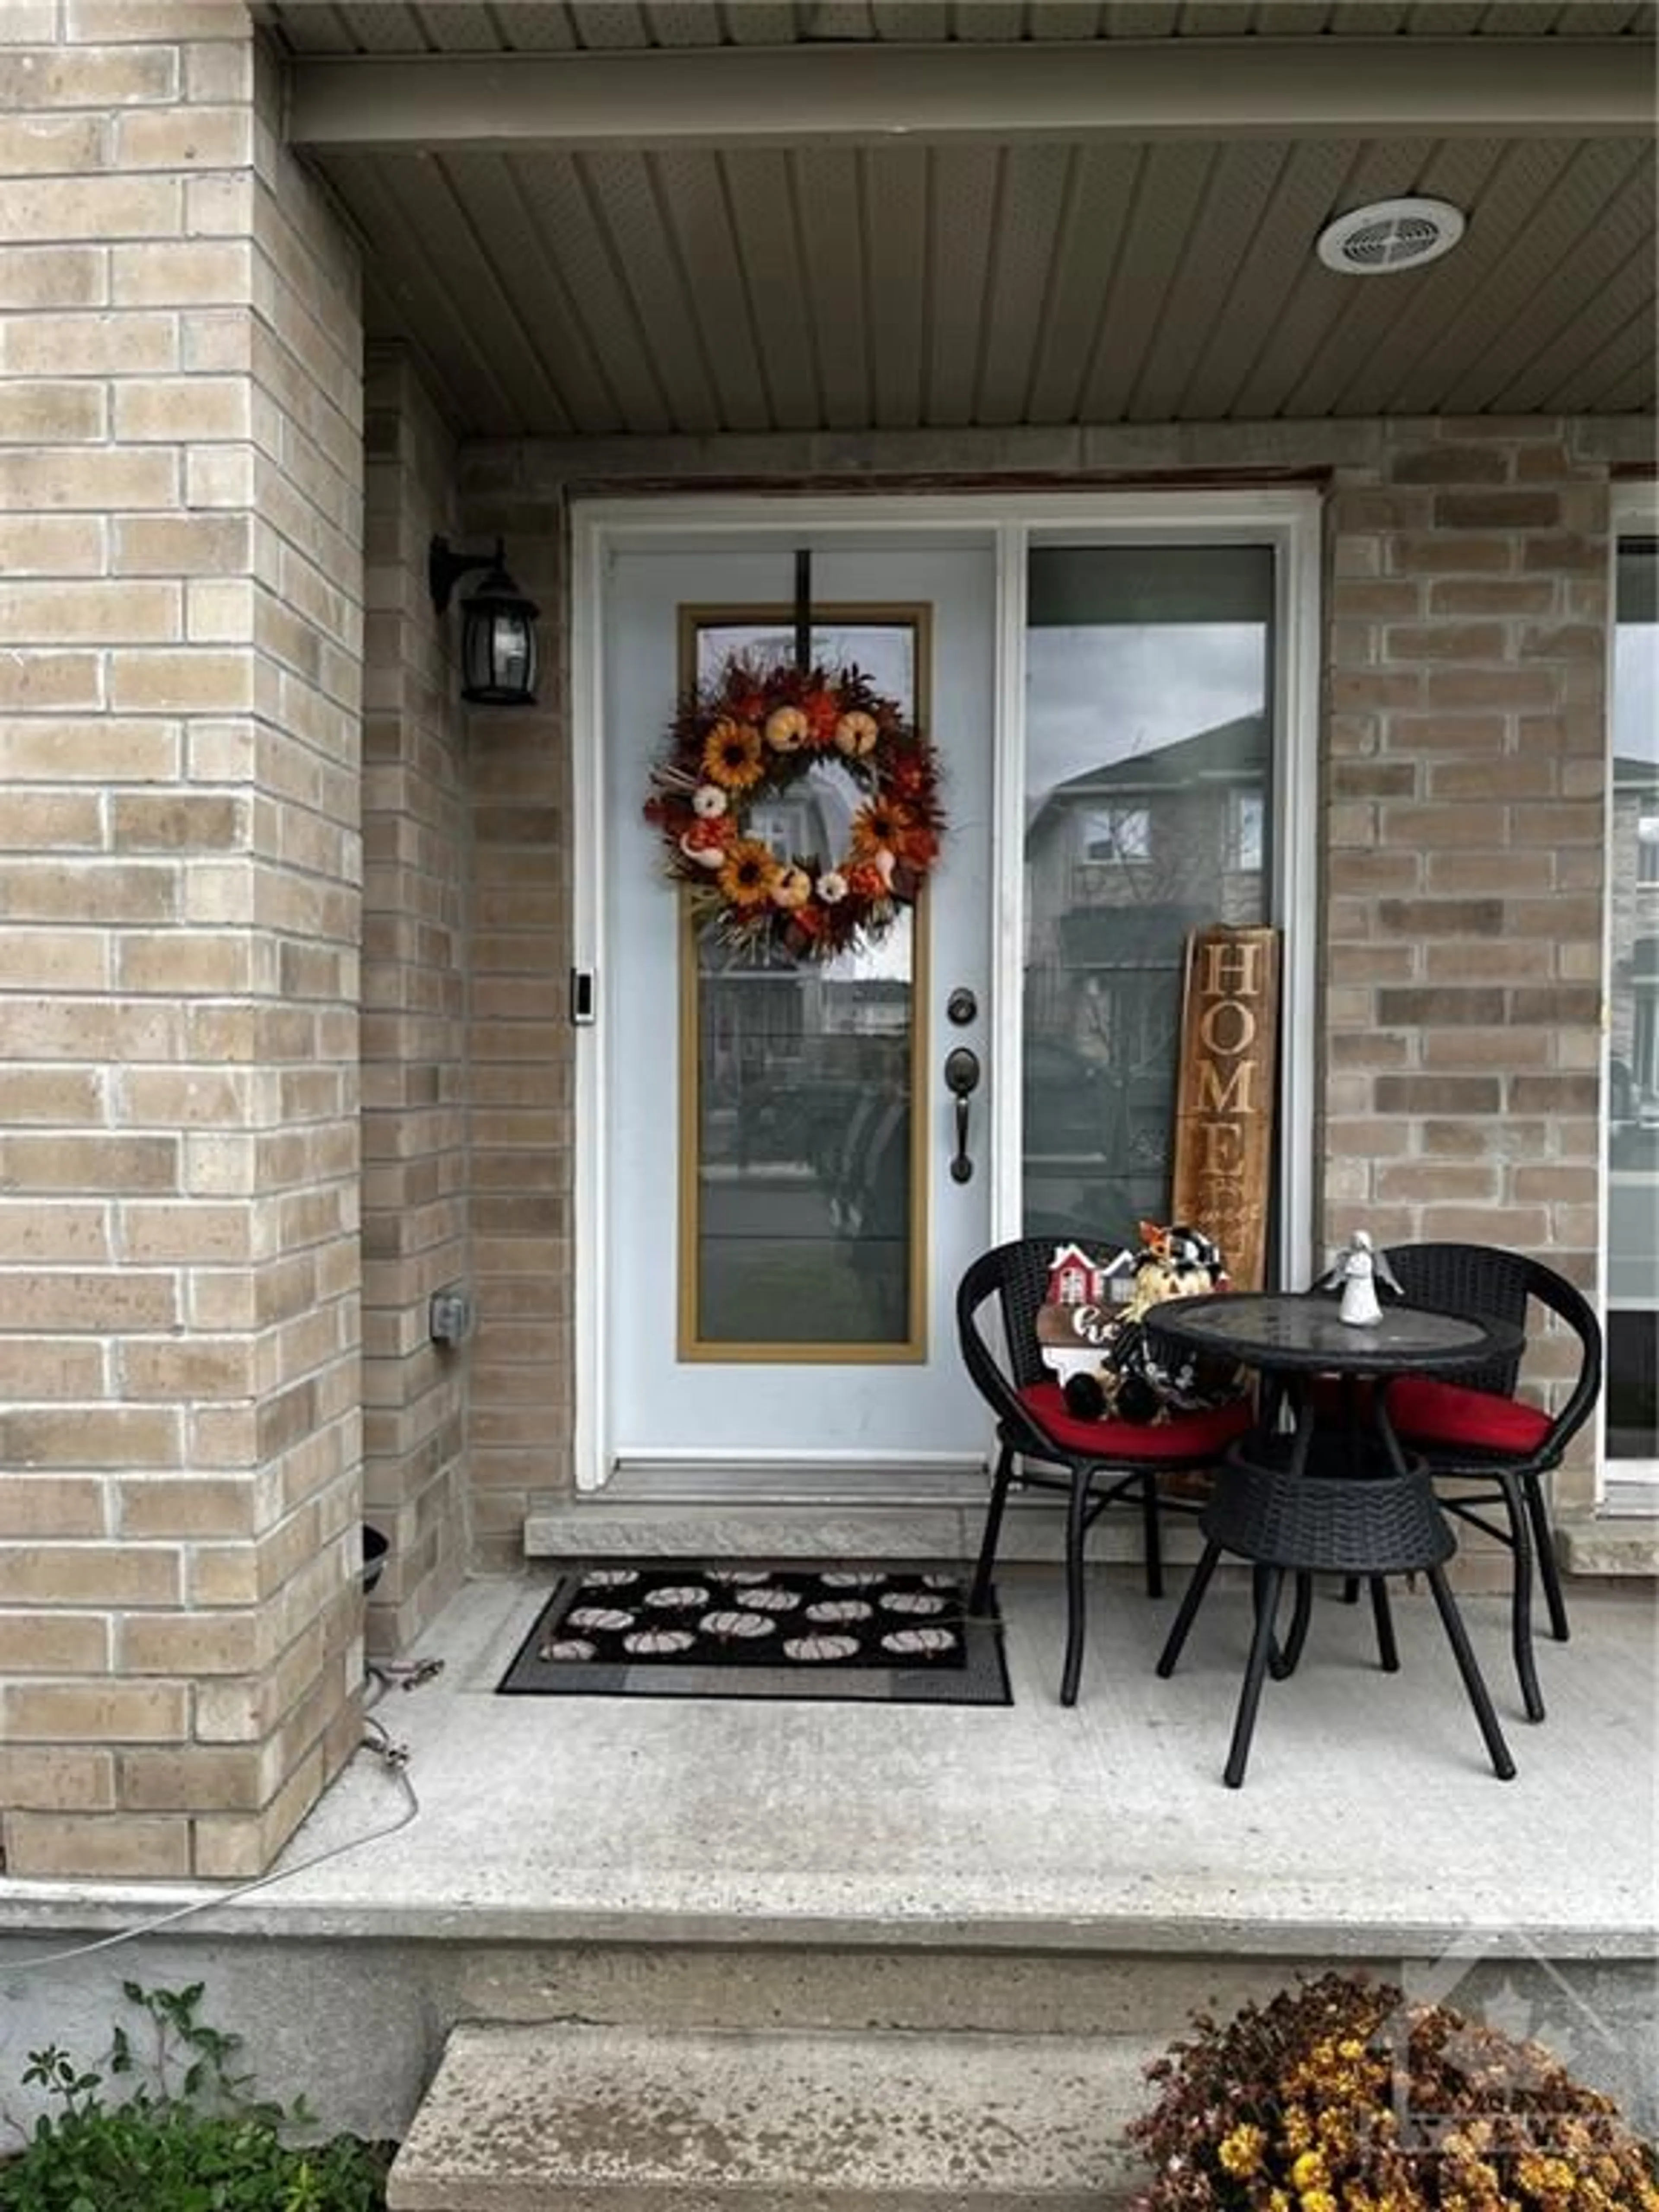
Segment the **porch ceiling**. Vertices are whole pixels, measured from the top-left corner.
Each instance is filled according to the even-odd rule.
[[[1398,414],[1643,411],[1655,405],[1654,5],[1620,0],[1294,0],[1139,4],[1139,0],[899,0],[899,5],[699,0],[652,5],[460,0],[366,6],[273,0],[263,16],[290,57],[289,136],[325,175],[365,242],[370,335],[405,340],[467,436],[1013,426]],[[1421,272],[1360,282],[1325,270],[1311,249],[1328,218],[1368,201],[1419,191],[1451,199],[1469,218],[1462,246]]]

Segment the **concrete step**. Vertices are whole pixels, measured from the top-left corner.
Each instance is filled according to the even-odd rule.
[[[1570,1575],[1639,1576],[1651,1577],[1659,1576],[1659,1517],[1649,1513],[1624,1516],[1579,1516],[1565,1517],[1558,1525],[1562,1568]]]
[[[387,2196],[392,2212],[1109,2212],[1147,2172],[1123,2140],[1124,2122],[1146,2099],[1135,2049],[1113,2039],[1053,2035],[706,2030],[458,2026],[393,2166]]]
[[[529,1514],[522,1524],[525,1557],[556,1560],[662,1556],[960,1562],[970,1567],[977,1554],[984,1520],[988,1477],[938,1478],[938,1494],[896,1499],[890,1480],[884,1497],[795,1500],[776,1496],[743,1502],[619,1496],[614,1484],[575,1503],[548,1506]],[[1065,1516],[1052,1499],[1015,1492],[1010,1499],[998,1554],[1000,1560],[1057,1561],[1064,1558]],[[1142,1553],[1139,1515],[1127,1510],[1120,1516],[1104,1515],[1089,1535],[1090,1558],[1138,1565]],[[1165,1534],[1188,1557],[1202,1548],[1194,1521],[1167,1516]],[[969,1493],[953,1498],[945,1493],[951,1482]]]

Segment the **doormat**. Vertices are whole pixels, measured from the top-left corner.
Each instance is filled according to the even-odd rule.
[[[907,1702],[1006,1706],[1012,1704],[994,1591],[986,1616],[966,1616],[967,1582],[947,1571],[804,1562],[714,1565],[684,1559],[580,1568],[563,1575],[497,1686],[498,1693]]]

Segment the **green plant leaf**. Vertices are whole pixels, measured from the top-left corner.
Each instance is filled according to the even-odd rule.
[[[285,2140],[286,2132],[315,2124],[302,2097],[290,2109],[252,2096],[252,2074],[231,2075],[226,2063],[242,2040],[201,2021],[202,1984],[168,1992],[127,1982],[123,1994],[156,2028],[155,2059],[143,2069],[124,2027],[113,2029],[110,2069],[128,2085],[125,2101],[106,2110],[95,2098],[103,2079],[55,2043],[27,2053],[23,2081],[53,2101],[29,2130],[17,2130],[24,2148],[0,2163],[0,2212],[383,2212],[389,2148],[340,2135],[301,2147]],[[173,2046],[179,2044],[192,2054],[175,2094],[167,2087]]]

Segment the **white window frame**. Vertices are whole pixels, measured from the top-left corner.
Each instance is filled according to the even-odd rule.
[[[1147,805],[1104,802],[1080,809],[1077,817],[1082,848],[1076,856],[1077,865],[1085,867],[1112,867],[1149,865],[1153,858],[1151,838],[1151,810]],[[1121,841],[1123,826],[1133,823],[1139,830],[1134,849],[1130,849]],[[1104,826],[1104,841],[1090,835],[1096,828]],[[1103,841],[1109,849],[1099,853],[1091,848]]]
[[[570,591],[574,968],[594,973],[604,1006],[602,744],[607,709],[603,684],[605,580],[613,549],[640,535],[710,540],[769,536],[793,544],[803,531],[875,534],[925,543],[929,531],[965,539],[981,532],[995,547],[998,580],[992,869],[1000,890],[993,952],[994,1048],[999,1066],[1013,1066],[1023,965],[1026,565],[1031,544],[1268,544],[1275,555],[1273,776],[1279,803],[1266,909],[1283,933],[1278,1243],[1286,1281],[1304,1284],[1314,1267],[1314,1026],[1316,965],[1322,498],[1316,489],[1273,489],[794,498],[760,493],[707,497],[695,493],[572,501]],[[574,1474],[579,1492],[601,1489],[608,1478],[607,1440],[602,1432],[608,1101],[597,1030],[575,1031]],[[1018,1235],[1022,1209],[1019,1083],[992,1087],[988,1157],[994,1238]]]

